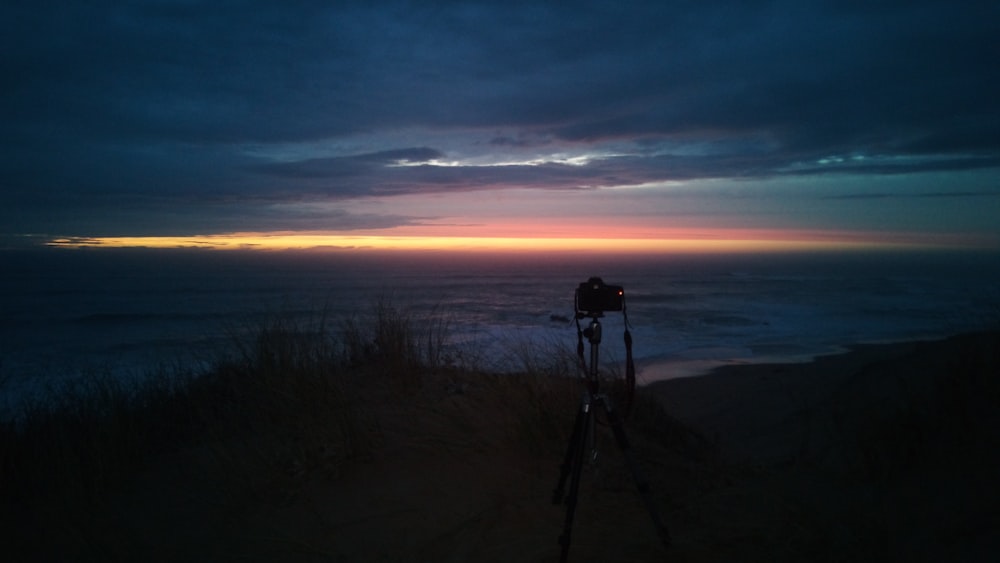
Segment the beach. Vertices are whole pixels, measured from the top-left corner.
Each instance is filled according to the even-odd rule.
[[[665,380],[637,390],[642,401],[625,426],[638,464],[650,483],[651,496],[673,538],[671,547],[661,545],[622,455],[605,427],[598,427],[597,466],[584,468],[569,554],[569,561],[993,561],[1000,544],[995,533],[1000,457],[997,452],[1000,333],[976,333],[941,340],[863,346],[805,363],[728,366],[702,376]],[[43,560],[72,554],[76,560],[405,561],[557,561],[566,508],[551,502],[580,389],[575,381],[527,386],[510,377],[473,379],[425,377],[418,390],[366,390],[379,436],[362,456],[345,463],[297,462],[293,447],[270,456],[266,439],[243,439],[224,448],[196,446],[169,453],[77,515],[44,516],[59,504],[29,507],[36,521],[5,522],[17,560]]]

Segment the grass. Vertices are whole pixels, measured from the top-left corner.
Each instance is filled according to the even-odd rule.
[[[128,381],[99,372],[55,390],[23,407],[17,420],[0,422],[0,517],[8,552],[31,554],[41,547],[80,559],[111,560],[126,558],[131,540],[100,515],[112,512],[114,499],[142,475],[157,471],[163,459],[182,460],[201,482],[211,484],[207,493],[219,506],[236,507],[255,499],[276,502],[297,495],[297,488],[314,477],[334,479],[346,468],[379,452],[409,420],[419,419],[422,428],[416,448],[514,449],[529,456],[561,451],[578,404],[581,388],[573,376],[574,360],[563,351],[535,344],[511,347],[513,368],[500,375],[455,359],[466,357],[449,347],[447,317],[437,313],[418,322],[408,313],[381,299],[367,318],[334,319],[321,311],[305,322],[279,315],[233,333],[233,351],[200,374],[169,370]],[[647,424],[668,435],[677,424],[650,404],[641,409]]]

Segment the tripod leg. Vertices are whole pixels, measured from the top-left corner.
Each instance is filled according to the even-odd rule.
[[[573,466],[573,462],[578,449],[582,447],[585,440],[581,439],[581,435],[586,431],[585,427],[588,419],[589,403],[589,399],[585,396],[581,401],[581,406],[577,414],[572,433],[567,448],[563,463],[560,468],[560,477],[557,485],[553,492],[552,501],[553,504],[561,504],[564,499],[564,493],[566,482]]]
[[[652,499],[649,483],[643,475],[632,453],[631,446],[624,431],[622,420],[610,404],[610,399],[602,395],[597,398],[598,403],[603,406],[618,445],[632,474],[638,490],[664,547],[669,547],[671,542],[668,530],[661,518]]]
[[[561,563],[566,563],[570,546],[572,527],[578,499],[578,494],[586,447],[587,434],[593,414],[589,395],[584,398],[577,425],[574,431],[574,440],[571,444],[572,455],[567,457],[571,463],[572,474],[569,493],[566,497],[566,512],[563,532],[559,538],[559,542],[561,546]],[[565,472],[560,483],[565,482]]]

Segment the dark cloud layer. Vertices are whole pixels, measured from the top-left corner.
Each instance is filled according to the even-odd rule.
[[[516,187],[575,189],[701,178],[750,178],[837,173],[888,174],[989,169],[1000,167],[1000,82],[997,2],[892,1],[860,2],[782,1],[575,3],[519,2],[101,1],[7,1],[0,10],[0,68],[6,85],[0,93],[0,181],[3,234],[135,231],[153,213],[165,227],[198,233],[230,222],[222,219],[259,202]],[[396,215],[370,224],[406,223]],[[555,155],[586,155],[572,164]],[[458,142],[441,141],[453,132]]]

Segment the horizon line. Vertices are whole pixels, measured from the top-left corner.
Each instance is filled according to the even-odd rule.
[[[846,231],[703,230],[662,237],[650,236],[646,237],[500,236],[467,236],[386,234],[350,234],[287,231],[230,233],[187,236],[144,236],[96,237],[76,236],[48,238],[42,245],[51,248],[183,249],[234,250],[266,252],[284,251],[341,252],[382,251],[478,251],[539,253],[550,252],[692,253],[882,250],[917,250],[997,247],[996,242],[956,235],[916,235],[904,233],[862,233]]]

